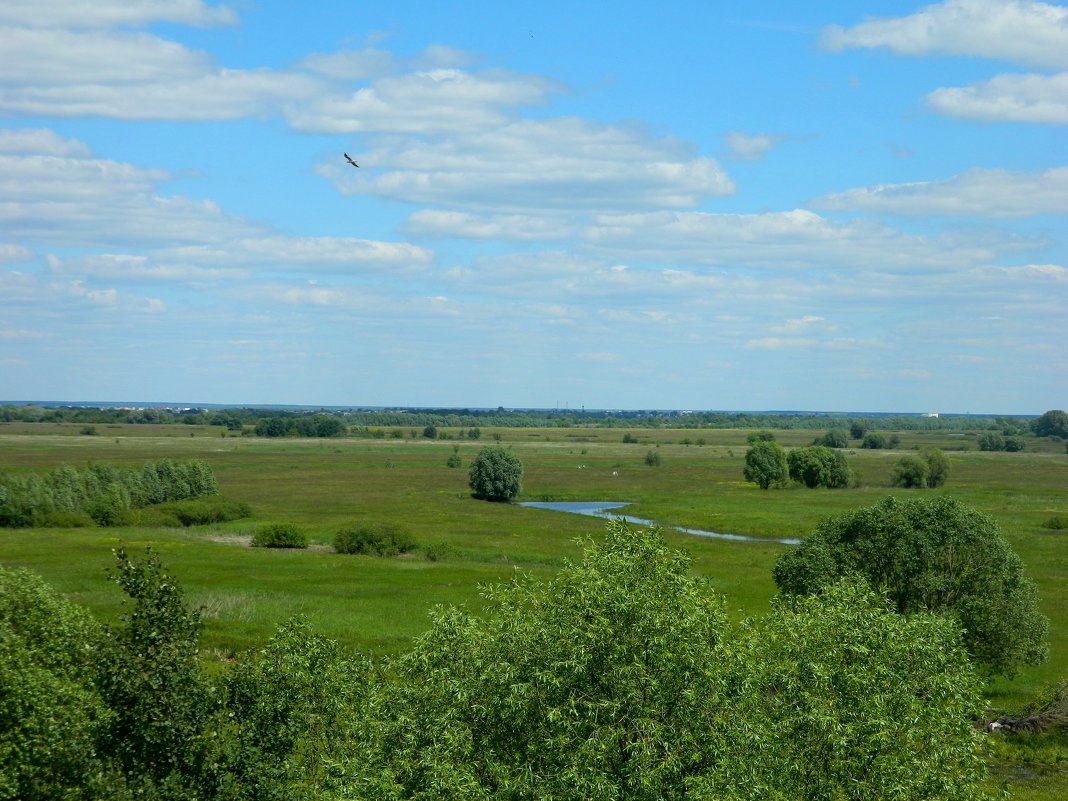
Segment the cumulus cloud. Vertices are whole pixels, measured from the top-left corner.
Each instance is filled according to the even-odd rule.
[[[262,228],[225,213],[212,201],[158,195],[158,186],[169,178],[168,172],[94,157],[82,143],[64,139],[48,131],[24,130],[0,132],[0,195],[6,199],[0,206],[0,221],[8,235],[72,245],[114,244],[120,242],[160,242],[211,241],[251,233]]]
[[[996,76],[990,80],[965,87],[940,88],[927,95],[927,104],[937,112],[953,117],[981,120],[1068,125],[1068,71],[1052,75],[1028,74],[1008,74]]]
[[[835,269],[904,272],[958,268],[963,265],[988,262],[1012,248],[1035,245],[995,238],[978,241],[967,238],[932,237],[910,234],[870,220],[835,221],[806,210],[757,214],[717,214],[701,212],[660,212],[636,214],[598,215],[585,233],[586,241],[595,251],[615,255],[627,254],[632,260],[714,266],[726,269],[771,269],[779,272]]]
[[[382,79],[348,94],[327,94],[310,102],[289,107],[286,115],[290,125],[300,131],[320,133],[356,133],[379,132],[419,134],[484,130],[488,126],[500,125],[508,119],[507,109],[543,105],[550,92],[560,89],[556,84],[538,76],[520,74],[502,70],[487,70],[476,73],[454,68],[437,68]]]
[[[405,202],[465,208],[472,211],[570,213],[580,210],[693,207],[706,197],[733,193],[735,185],[715,160],[694,154],[691,147],[668,137],[654,137],[638,126],[606,125],[576,118],[520,119],[491,129],[456,134],[446,139],[407,138],[380,142],[363,154],[361,163],[375,169],[359,174],[332,164],[321,167],[319,173],[332,180],[342,194],[367,194]]]
[[[1043,171],[1017,172],[1001,169],[974,169],[942,181],[882,185],[853,189],[817,198],[809,205],[819,209],[839,211],[861,211],[904,216],[951,216],[1001,218],[1016,218],[1049,213],[1068,213],[1068,168],[1060,167]]]
[[[820,43],[828,50],[886,47],[900,54],[916,56],[937,53],[997,59],[1033,67],[1068,68],[1068,8],[1029,0],[948,0],[942,3],[927,6],[906,17],[868,20],[851,28],[833,26],[824,30]]]
[[[197,26],[229,25],[237,21],[237,15],[225,5],[207,5],[201,0],[97,0],[73,3],[68,0],[34,0],[33,3],[10,2],[0,5],[0,24],[16,24],[29,27],[105,28],[109,27],[143,25],[156,22],[166,22]]]

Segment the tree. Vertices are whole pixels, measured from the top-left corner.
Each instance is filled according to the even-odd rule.
[[[1031,422],[1031,428],[1035,435],[1040,437],[1053,436],[1068,440],[1068,413],[1061,410],[1049,410]]]
[[[862,442],[861,447],[865,449],[885,449],[888,445],[887,439],[882,433],[870,432],[864,435]]]
[[[725,768],[695,782],[712,790],[700,798],[828,800],[832,799],[973,799],[987,772],[972,723],[984,710],[979,680],[959,642],[960,632],[954,621],[923,613],[906,619],[895,614],[881,597],[858,581],[828,585],[820,596],[778,597],[769,616],[745,624],[734,659],[739,699],[719,718],[730,740],[753,743],[752,751],[723,762]]]
[[[994,432],[986,432],[978,435],[977,440],[980,450],[985,451],[1001,451],[1005,450],[1005,439],[1001,434]]]
[[[150,549],[141,560],[133,560],[121,546],[115,552],[118,567],[111,577],[134,603],[118,628],[107,627],[95,660],[96,686],[113,715],[105,732],[103,753],[117,764],[129,783],[147,798],[182,799],[211,794],[215,779],[210,758],[210,725],[215,706],[212,690],[201,670],[199,659],[200,613],[187,607],[181,588]]]
[[[745,480],[756,484],[762,489],[767,490],[770,486],[784,483],[788,477],[788,470],[786,452],[778,443],[771,441],[757,441],[746,453],[743,473]]]
[[[893,468],[891,475],[891,485],[906,488],[925,488],[928,482],[929,474],[929,467],[925,460],[917,456],[905,456],[900,459]]]
[[[513,452],[497,445],[481,449],[473,461],[469,470],[469,483],[474,497],[486,500],[508,502],[520,494],[523,468],[520,460]]]
[[[822,521],[814,534],[780,556],[773,571],[779,590],[796,596],[817,593],[847,574],[863,575],[874,589],[885,594],[899,614],[908,615],[929,611],[955,618],[964,630],[964,645],[987,674],[1013,675],[1021,666],[1038,664],[1046,658],[1047,620],[1039,612],[1036,587],[1025,575],[1022,562],[1000,535],[995,520],[948,497],[901,499],[890,497],[875,505]]]
[[[107,728],[111,715],[93,685],[93,656],[99,643],[100,629],[86,610],[65,600],[39,577],[25,571],[0,569],[0,800],[43,801],[50,799],[82,800],[112,798],[108,789],[121,781],[99,755],[97,745]]]
[[[829,590],[824,596],[783,601],[769,619],[735,630],[727,625],[723,604],[706,581],[690,575],[690,559],[666,546],[658,530],[631,530],[616,520],[600,545],[588,544],[581,563],[569,563],[549,581],[520,576],[507,585],[487,588],[481,616],[457,608],[437,610],[430,631],[392,667],[395,680],[374,686],[363,705],[347,766],[350,797],[385,799],[515,799],[578,798],[600,801],[705,798],[742,799],[816,799],[862,797],[962,801],[975,796],[985,773],[971,719],[982,710],[978,684],[953,621],[923,615],[903,621],[878,596],[858,584]]]
[[[924,460],[928,468],[928,473],[925,485],[930,488],[937,488],[943,486],[948,478],[950,467],[949,460],[941,450],[931,447],[922,447],[919,451],[920,458]]]
[[[817,445],[792,450],[787,457],[789,479],[797,481],[810,488],[820,487],[837,488],[848,487],[852,480],[852,476],[845,459],[839,450]]]
[[[845,448],[849,447],[849,438],[846,432],[841,429],[830,429],[823,434],[823,436],[814,440],[813,445],[821,445],[830,448]]]
[[[853,439],[863,439],[867,433],[867,429],[863,422],[854,419],[850,424],[850,437]]]
[[[773,431],[767,430],[751,431],[747,436],[747,443],[750,445],[755,445],[760,442],[771,442],[775,441],[775,435]]]

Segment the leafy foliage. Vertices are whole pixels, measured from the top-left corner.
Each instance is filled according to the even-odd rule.
[[[111,577],[134,603],[131,611],[123,616],[123,626],[107,628],[95,662],[96,685],[105,704],[113,713],[101,742],[103,754],[113,760],[138,798],[187,799],[209,795],[214,784],[208,724],[217,705],[211,686],[202,674],[197,650],[201,625],[199,614],[186,606],[182,590],[149,549],[141,560],[132,560],[121,546],[115,552],[118,567]]]
[[[492,501],[509,502],[520,494],[523,468],[520,460],[513,452],[498,445],[482,448],[473,461],[469,471],[469,483],[474,497]]]
[[[1061,410],[1049,410],[1031,422],[1031,428],[1035,435],[1040,437],[1055,436],[1064,439],[1068,439],[1068,413]]]
[[[91,464],[81,471],[66,464],[44,474],[0,475],[0,525],[13,527],[35,525],[49,520],[54,513],[88,514],[98,524],[104,526],[125,525],[135,521],[133,510],[156,504],[218,493],[218,484],[210,467],[201,460],[176,461],[164,459],[146,464],[140,469]]]
[[[685,799],[824,799],[857,796],[910,800],[975,798],[984,770],[970,720],[981,708],[978,683],[952,621],[924,615],[905,620],[888,609],[881,598],[857,583],[829,589],[822,597],[784,600],[768,619],[730,631],[721,602],[704,581],[690,577],[688,558],[667,548],[657,531],[633,531],[614,521],[604,541],[545,583],[526,577],[486,590],[487,613],[478,618],[456,608],[437,611],[430,632],[393,666],[394,680],[373,687],[360,717],[347,767],[346,797],[386,799]]]
[[[845,448],[849,447],[849,436],[846,431],[839,429],[832,429],[827,431],[820,437],[813,441],[813,445],[821,445],[830,448]]]
[[[743,743],[719,771],[697,785],[712,791],[707,797],[744,799],[973,799],[986,772],[972,722],[983,710],[979,682],[958,642],[959,631],[953,621],[924,614],[903,618],[888,609],[883,598],[857,581],[829,585],[820,596],[781,597],[768,617],[745,624],[734,660],[733,708],[719,720],[732,742]]]
[[[822,487],[831,488],[844,488],[849,486],[852,481],[852,475],[843,454],[838,450],[819,445],[795,449],[789,452],[787,459],[789,478],[811,488]]]
[[[292,620],[284,624],[261,652],[237,665],[225,680],[225,701],[228,725],[220,759],[222,766],[221,801],[264,801],[271,799],[317,798],[322,790],[334,784],[338,774],[327,767],[343,753],[347,723],[359,713],[370,669],[366,662],[346,656],[337,642],[315,635],[303,621]]]
[[[253,536],[251,542],[254,547],[281,548],[294,548],[299,549],[307,547],[307,536],[298,526],[288,523],[271,523],[259,528]]]
[[[387,557],[409,552],[415,547],[416,543],[409,531],[397,525],[381,523],[366,523],[342,528],[334,538],[334,547],[337,552],[347,554],[367,554]]]
[[[756,484],[762,489],[766,490],[773,485],[779,485],[785,483],[788,477],[788,469],[786,451],[774,441],[758,441],[746,452],[743,473],[745,480]]]
[[[876,505],[824,520],[813,535],[780,557],[773,570],[776,583],[782,592],[800,595],[817,593],[847,574],[863,575],[874,589],[883,592],[901,615],[930,611],[956,618],[964,631],[964,643],[974,659],[987,673],[1011,675],[1023,666],[1037,664],[1046,658],[1045,638],[1049,622],[1039,613],[1036,587],[1025,575],[1022,563],[1001,536],[994,519],[947,497],[900,500],[890,497]]]
[[[40,578],[26,571],[0,569],[0,799],[26,801],[105,798],[116,780],[95,748],[112,717],[93,686],[93,659],[101,631],[85,610],[63,599]]]

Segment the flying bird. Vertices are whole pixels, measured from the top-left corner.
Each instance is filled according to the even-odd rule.
[[[348,163],[349,163],[353,166],[359,169],[359,165],[346,153],[343,154]]]

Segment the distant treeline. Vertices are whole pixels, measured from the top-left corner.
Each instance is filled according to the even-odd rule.
[[[218,493],[218,483],[209,465],[200,460],[177,461],[164,459],[137,468],[92,464],[81,470],[65,464],[47,473],[0,473],[0,526],[17,527],[62,524],[78,525],[86,515],[101,525],[122,524],[131,510],[158,504]]]
[[[197,408],[185,409],[140,408],[135,409],[24,405],[0,405],[0,422],[43,422],[96,424],[119,423],[146,424],[177,423],[220,426],[235,432],[250,431],[260,436],[332,437],[342,435],[352,428],[382,427],[423,429],[428,426],[464,428],[477,427],[552,428],[583,427],[713,429],[848,429],[858,419],[866,430],[907,431],[966,430],[995,430],[1008,434],[1028,432],[1031,418],[1016,416],[1000,417],[961,415],[942,416],[771,412],[549,410],[425,408],[288,410],[245,407],[218,409]]]

